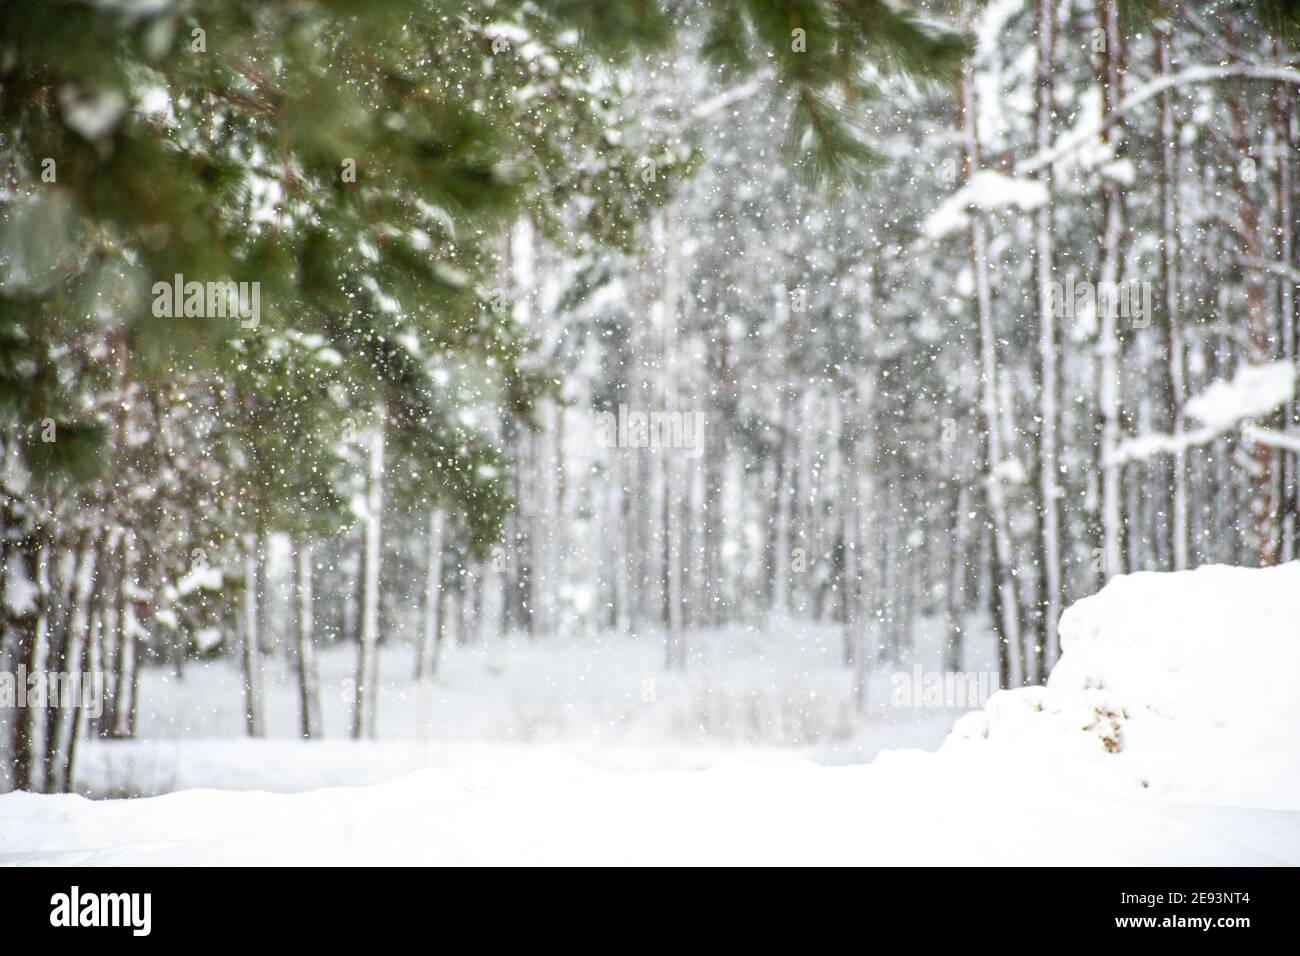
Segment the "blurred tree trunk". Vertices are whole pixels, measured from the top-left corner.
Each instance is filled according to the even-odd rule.
[[[244,534],[243,551],[244,591],[241,636],[241,659],[245,698],[245,721],[247,734],[251,737],[260,737],[264,735],[261,652],[258,632],[259,618],[257,579],[258,552],[262,539],[260,533],[249,533]]]
[[[375,737],[378,687],[378,636],[380,605],[379,592],[382,548],[381,527],[383,496],[386,409],[381,399],[375,405],[375,421],[370,436],[366,512],[364,525],[363,599],[361,609],[361,629],[355,685],[355,702],[352,731],[352,738]]]
[[[999,371],[988,261],[988,244],[984,219],[977,209],[970,215],[969,254],[976,291],[976,309],[980,354],[981,399],[980,405],[984,435],[984,486],[991,520],[994,549],[994,585],[998,591],[996,620],[1000,631],[998,638],[1006,653],[1021,649],[1021,626],[1014,568],[1013,541],[1001,470],[1005,460],[998,400]],[[964,142],[963,182],[970,183],[980,167],[980,153],[976,129],[976,105],[971,72],[969,66],[959,82],[960,123]],[[1009,679],[1010,667],[1003,666],[1004,680]]]
[[[1294,276],[1295,258],[1295,232],[1299,229],[1293,196],[1295,187],[1293,161],[1298,144],[1293,139],[1296,122],[1296,94],[1291,87],[1278,83],[1274,92],[1274,125],[1276,132],[1276,166],[1274,188],[1274,204],[1277,260],[1284,267],[1277,280],[1282,354],[1293,366],[1298,356],[1296,297]],[[1283,453],[1280,482],[1281,562],[1295,560],[1300,553],[1300,452]],[[1281,418],[1281,429],[1290,432],[1300,427],[1300,404],[1294,397],[1285,405]],[[1279,54],[1284,52],[1284,46],[1275,40],[1274,51]]]
[[[1100,200],[1103,212],[1097,294],[1100,327],[1096,346],[1100,424],[1099,469],[1101,478],[1102,578],[1108,580],[1124,571],[1121,487],[1122,469],[1114,457],[1120,443],[1121,360],[1122,351],[1117,328],[1117,302],[1107,290],[1116,290],[1121,277],[1124,224],[1124,196],[1122,186],[1108,175],[1101,177]],[[1103,32],[1103,41],[1098,60],[1098,78],[1103,88],[1103,125],[1107,122],[1122,97],[1122,40],[1115,0],[1099,0],[1096,13]],[[1101,136],[1111,161],[1119,159],[1119,123],[1104,129]]]
[[[1049,659],[1059,653],[1058,624],[1062,608],[1062,565],[1058,475],[1059,383],[1058,359],[1060,342],[1050,285],[1055,279],[1055,242],[1053,165],[1047,162],[1038,174],[1047,198],[1036,212],[1034,265],[1039,307],[1038,367],[1040,433],[1037,466],[1038,555],[1040,591],[1035,617],[1033,683],[1045,682]],[[1035,146],[1040,151],[1051,147],[1053,136],[1056,3],[1052,0],[1038,0],[1036,27],[1038,62],[1035,89]]]
[[[304,534],[297,537],[295,550],[296,568],[295,580],[297,601],[296,626],[296,659],[298,675],[300,711],[300,735],[308,739],[319,736],[322,728],[318,672],[316,658],[314,625],[313,552],[311,540]]]
[[[1241,95],[1229,98],[1232,144],[1236,152],[1237,175],[1230,177],[1237,212],[1233,227],[1242,258],[1250,262],[1265,260],[1260,209],[1254,195],[1258,174],[1252,151],[1252,131],[1258,128],[1258,118],[1248,114]],[[1276,451],[1264,443],[1247,441],[1246,451],[1252,463],[1247,492],[1249,496],[1250,525],[1247,539],[1255,561],[1260,567],[1277,564],[1280,535],[1278,489],[1275,483],[1278,462]],[[1240,274],[1245,287],[1247,345],[1245,359],[1250,365],[1262,365],[1274,359],[1274,342],[1277,337],[1268,307],[1265,272],[1243,267]]]
[[[1161,95],[1159,107],[1160,143],[1159,183],[1160,197],[1163,305],[1166,313],[1165,344],[1168,371],[1166,377],[1166,413],[1171,435],[1180,436],[1184,430],[1183,406],[1187,396],[1184,343],[1178,268],[1179,250],[1177,193],[1178,171],[1174,113],[1174,92],[1169,90]],[[1170,549],[1173,570],[1183,570],[1189,567],[1189,540],[1190,530],[1187,455],[1181,448],[1176,448],[1172,456],[1172,494],[1170,524]],[[1167,32],[1158,32],[1156,38],[1157,71],[1165,76],[1171,69],[1170,37]]]
[[[52,673],[58,674],[61,682],[68,682],[70,698],[53,699],[57,684],[52,683],[46,746],[44,780],[46,793],[68,790],[72,771],[72,755],[81,720],[82,702],[93,689],[81,682],[85,673],[93,581],[97,550],[94,531],[85,531],[81,535],[73,556],[70,605],[63,638],[58,652],[50,661]]]
[[[418,648],[415,675],[416,681],[432,674],[432,665],[439,626],[438,612],[440,605],[442,570],[443,533],[446,514],[440,509],[435,509],[430,514],[426,551],[426,567],[421,636]]]
[[[19,581],[29,586],[33,601],[31,607],[15,608],[9,598],[3,602],[6,621],[6,637],[13,649],[12,659],[29,674],[35,672],[42,655],[40,645],[44,632],[44,612],[39,584],[41,557],[40,533],[35,530],[5,544],[6,589]],[[19,707],[14,712],[10,727],[10,784],[14,790],[32,789],[34,784],[35,752],[35,716],[31,708]],[[25,694],[25,687],[16,685],[15,694]]]

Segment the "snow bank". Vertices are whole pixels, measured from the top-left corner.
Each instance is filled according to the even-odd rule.
[[[1300,815],[1276,811],[1197,807],[1088,797],[1029,786],[974,788],[933,759],[917,773],[894,773],[874,765],[834,768],[799,761],[754,765],[731,762],[705,771],[631,774],[602,771],[557,754],[537,752],[508,762],[481,761],[453,769],[431,769],[379,786],[282,794],[193,790],[140,800],[91,801],[79,796],[8,795],[0,798],[0,863],[73,865],[376,864],[930,864],[1300,864]]]
[[[961,717],[941,751],[945,756],[978,762],[1001,772],[1056,779],[1074,789],[1118,795],[1151,793],[1175,800],[1300,810],[1300,696],[1294,683],[1300,672],[1300,562],[1263,570],[1212,566],[1175,574],[1140,573],[1116,578],[1097,594],[1074,604],[1061,618],[1062,657],[1046,685],[995,694],[984,710]]]
[[[705,770],[625,773],[534,747],[469,746],[441,765],[387,783],[289,793],[189,790],[146,799],[104,800],[20,793],[0,796],[0,864],[517,864],[913,864],[1300,865],[1300,697],[1289,684],[1300,669],[1300,563],[1266,570],[1211,567],[1180,573],[1123,576],[1066,612],[1061,623],[1064,653],[1047,686],[997,693],[984,710],[962,716],[939,752],[887,751],[870,764],[835,768],[795,759],[723,758]]]

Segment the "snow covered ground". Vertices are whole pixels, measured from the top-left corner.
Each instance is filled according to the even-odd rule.
[[[78,796],[9,795],[0,799],[0,861],[11,863],[102,864],[548,863],[635,864],[711,863],[1018,864],[1300,864],[1300,813],[1181,805],[1088,797],[988,774],[973,776],[933,757],[910,764],[827,767],[799,761],[760,764],[721,762],[708,770],[630,774],[596,769],[574,759],[544,752],[505,761],[484,758],[447,770],[428,769],[390,783],[289,794],[196,790],[131,801],[90,801]]]
[[[356,650],[351,645],[326,650],[320,660],[325,740],[297,741],[298,707],[296,678],[288,660],[267,659],[267,741],[246,739],[238,665],[223,659],[189,667],[179,683],[166,669],[143,673],[139,740],[85,743],[78,757],[77,791],[93,797],[151,795],[187,788],[262,789],[282,792],[387,781],[422,767],[450,767],[484,750],[500,750],[506,759],[517,749],[542,745],[604,768],[620,770],[702,769],[721,757],[742,753],[752,761],[802,757],[830,764],[865,762],[887,747],[936,748],[966,707],[894,706],[892,684],[919,664],[927,674],[939,667],[941,628],[919,626],[902,662],[878,662],[864,714],[854,711],[851,671],[841,664],[840,629],[787,621],[770,623],[760,631],[736,627],[692,635],[690,665],[684,674],[663,672],[662,645],[656,636],[500,640],[444,649],[437,683],[412,681],[414,651],[402,643],[381,649],[378,742],[349,741]],[[966,663],[985,674],[993,669],[993,641],[973,628]]]
[[[374,744],[210,741],[199,746],[157,739],[127,746],[142,760],[149,747],[180,788],[223,773],[222,786],[301,791],[285,793],[190,790],[130,801],[15,793],[0,798],[0,863],[511,863],[1300,864],[1300,699],[1292,684],[1300,668],[1300,563],[1266,571],[1212,567],[1179,574],[1128,576],[1070,608],[1061,624],[1065,653],[1046,687],[997,694],[982,711],[963,716],[939,752],[890,751],[866,765],[830,766],[804,759],[819,744],[834,752],[834,720],[812,739],[781,739],[772,720],[740,736],[752,745],[723,750],[719,723],[681,724],[677,746],[669,746],[674,710],[638,712],[641,675],[629,668],[629,686],[606,686],[583,705],[634,716],[595,724],[586,737],[548,732],[532,742],[505,732],[475,740],[472,710],[463,737],[446,724],[425,721],[426,740],[384,740]],[[100,745],[86,750],[88,777],[117,772],[123,786],[138,786],[148,767],[127,768],[127,749]],[[652,699],[699,703],[690,681],[726,682],[715,672],[656,688]],[[877,675],[871,713],[883,718],[890,707],[887,675]],[[752,689],[768,665],[788,669],[793,658],[777,656],[731,686]],[[819,682],[835,671],[809,665],[806,701],[818,700]],[[306,784],[381,780],[423,767],[387,782],[302,791]],[[449,654],[446,693],[455,695],[457,666]],[[665,762],[636,758],[641,753],[676,754]],[[856,736],[851,730],[838,755],[848,756]],[[504,730],[529,726],[525,712]],[[569,667],[591,659],[575,650]],[[218,712],[191,718],[224,721]]]

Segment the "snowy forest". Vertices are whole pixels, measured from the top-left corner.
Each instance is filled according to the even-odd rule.
[[[1120,659],[1134,640],[1161,641],[1170,614],[1207,632],[1141,658],[1216,681],[1231,641],[1245,670],[1225,712],[1269,706],[1271,736],[1223,739],[1224,760],[1281,760],[1271,784],[1225,800],[1300,811],[1300,723],[1285,679],[1300,624],[1300,408],[1296,390],[1300,341],[1300,16],[1284,0],[1005,0],[895,3],[890,0],[396,0],[161,2],[0,0],[0,669],[0,789],[137,798],[192,786],[283,791],[372,783],[540,743],[609,772],[706,768],[720,754],[853,765],[895,746],[936,750],[948,735],[997,741],[996,720],[1032,721],[1050,693],[1086,695],[1089,780],[1160,737],[1126,728],[1190,700]],[[1190,744],[1128,773],[1144,789],[1212,788]],[[54,846],[36,804],[8,804],[36,849]]]

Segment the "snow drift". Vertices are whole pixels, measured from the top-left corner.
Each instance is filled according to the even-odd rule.
[[[1139,573],[1116,578],[1097,594],[1076,603],[1063,614],[1060,626],[1063,654],[1046,685],[994,694],[985,709],[960,718],[942,752],[1062,780],[1072,787],[1121,795],[1150,791],[1173,799],[1300,810],[1300,616],[1300,562],[1266,570],[1211,566],[1180,573]]]

